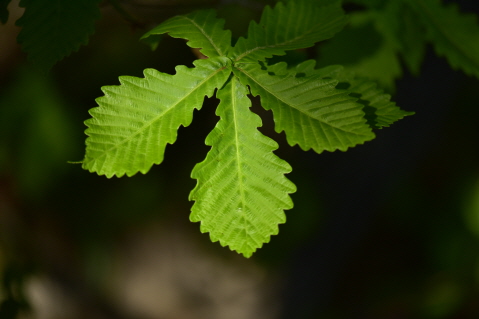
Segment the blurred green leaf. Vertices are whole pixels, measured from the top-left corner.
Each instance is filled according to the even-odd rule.
[[[362,13],[351,14],[350,25],[323,45],[319,47],[318,58],[318,66],[322,67],[333,64],[339,64],[344,66],[347,71],[352,72],[357,76],[377,81],[382,87],[393,91],[395,79],[399,78],[402,74],[401,68],[397,55],[397,45],[390,38],[384,28],[379,28],[377,24],[376,16],[373,12]]]
[[[100,13],[98,5],[101,0],[85,0],[79,1],[63,0],[59,0],[52,2],[47,2],[40,0],[22,0],[19,5],[26,8],[22,17],[15,23],[22,28],[18,36],[18,42],[20,42],[24,51],[28,53],[28,58],[34,63],[39,66],[41,70],[48,71],[54,64],[74,51],[77,51],[81,45],[87,44],[89,36],[94,33],[94,21],[100,17]]]
[[[6,91],[0,100],[0,148],[1,159],[0,170],[5,171],[14,170],[18,177],[22,190],[33,196],[41,195],[68,167],[67,160],[71,159],[73,148],[73,130],[70,117],[66,113],[65,107],[56,88],[50,80],[38,74],[22,70],[17,73],[17,78]]]
[[[438,0],[405,0],[414,11],[426,29],[426,37],[434,46],[436,53],[447,58],[449,63],[453,68],[463,70],[465,73],[479,77],[479,26],[476,15],[470,14],[465,14],[460,12],[457,4],[444,5]]]
[[[465,211],[464,209],[465,214],[464,216],[466,224],[469,230],[474,234],[479,237],[479,180],[473,187],[469,196],[469,198],[466,204]]]

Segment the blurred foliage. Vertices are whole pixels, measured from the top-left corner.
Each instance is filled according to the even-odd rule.
[[[401,67],[396,56],[396,44],[381,33],[386,29],[377,23],[375,12],[367,12],[365,13],[357,13],[351,16],[350,23],[343,31],[320,47],[318,54],[319,67],[335,64],[344,65],[347,70],[353,72],[358,76],[373,79],[378,82],[381,86],[391,91],[394,89],[394,83],[402,74]]]
[[[72,137],[74,134],[71,119],[68,115],[68,109],[63,103],[57,88],[51,79],[45,78],[26,69],[19,69],[16,77],[0,98],[0,104],[4,107],[0,108],[0,155],[1,153],[0,170],[12,173],[18,181],[20,192],[31,198],[40,198],[50,191],[49,186],[53,185],[58,181],[58,177],[65,173],[66,169],[65,160],[72,152],[74,141]]]

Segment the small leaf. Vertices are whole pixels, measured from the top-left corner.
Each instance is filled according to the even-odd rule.
[[[100,0],[84,0],[80,1],[62,0],[57,0],[51,3],[47,3],[41,0],[20,0],[20,6],[25,7],[25,11],[22,17],[17,21],[17,25],[22,27],[17,39],[22,45],[22,49],[28,53],[28,58],[46,72],[57,62],[74,51],[78,50],[81,44],[87,44],[88,38],[94,31],[94,21],[100,17],[100,12],[98,6]]]
[[[5,24],[8,20],[9,15],[8,6],[11,1],[12,0],[0,0],[0,22],[3,24]]]
[[[254,96],[260,95],[262,106],[267,110],[273,110],[276,132],[285,131],[288,142],[291,146],[297,144],[304,150],[314,149],[318,153],[325,151],[344,150],[373,139],[375,136],[371,129],[366,123],[362,109],[362,105],[355,102],[355,98],[349,96],[349,92],[335,88],[339,81],[332,79],[322,79],[321,76],[296,77],[292,75],[270,75],[267,70],[262,70],[259,65],[247,64],[238,64],[233,70],[244,84],[249,85]]]
[[[145,173],[150,169],[152,165],[162,163],[166,144],[175,142],[177,135],[177,131],[180,125],[187,126],[192,122],[193,109],[200,109],[205,96],[211,97],[215,89],[221,87],[227,79],[230,73],[229,65],[230,60],[223,57],[217,57],[204,60],[197,60],[193,63],[197,68],[189,69],[183,66],[176,67],[177,74],[173,75],[162,73],[153,69],[144,70],[145,79],[128,76],[120,77],[121,86],[109,86],[101,88],[106,95],[97,99],[98,107],[91,109],[90,113],[93,118],[84,122],[89,128],[84,132],[89,136],[86,141],[87,146],[85,158],[83,162],[83,168],[111,178],[114,174],[120,177],[124,175],[131,176],[138,172]]]
[[[196,11],[186,15],[175,16],[162,23],[144,35],[141,39],[150,44],[153,49],[156,49],[160,40],[160,35],[168,32],[171,37],[188,39],[187,45],[193,48],[199,48],[201,53],[208,57],[225,56],[227,51],[231,45],[231,31],[223,29],[224,24],[224,20],[216,18],[216,10],[203,10]]]
[[[317,42],[327,39],[331,37],[343,28],[347,21],[346,17],[340,6],[340,1],[335,1],[332,5],[330,1],[326,1],[328,5],[322,5],[323,1],[310,1],[298,0],[296,1],[291,1],[286,4],[280,2],[272,9],[268,6],[265,7],[259,25],[253,21],[250,24],[248,32],[248,39],[240,38],[234,48],[233,53],[233,59],[236,61],[262,61],[275,55],[284,55],[286,50],[290,50],[311,47]]]
[[[468,74],[479,78],[479,26],[476,15],[460,13],[456,4],[444,5],[438,0],[406,0],[406,2],[414,11],[418,16],[419,20],[423,23],[427,30],[426,35],[427,39],[433,43],[436,53],[441,56],[445,56],[453,68],[462,70]]]
[[[290,165],[276,156],[273,152],[279,145],[256,129],[262,125],[261,118],[249,110],[251,102],[247,96],[247,88],[233,76],[225,87],[218,91],[217,96],[221,101],[216,112],[220,119],[213,131],[207,136],[206,144],[212,146],[205,160],[194,167],[191,177],[199,180],[190,195],[190,200],[195,200],[190,218],[194,222],[201,221],[201,231],[210,233],[211,241],[217,241],[248,257],[270,240],[270,236],[278,234],[278,225],[286,220],[284,210],[294,207],[288,194],[296,191],[296,186],[283,175],[291,171]]]

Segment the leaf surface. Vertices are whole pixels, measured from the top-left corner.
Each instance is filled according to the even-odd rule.
[[[173,17],[162,23],[144,35],[141,39],[151,45],[153,49],[157,48],[161,34],[167,33],[171,36],[177,38],[188,39],[187,45],[193,48],[199,48],[201,53],[208,57],[225,56],[227,51],[231,46],[231,31],[223,29],[224,24],[224,20],[216,18],[216,10],[199,10],[186,15],[181,15]]]
[[[267,110],[272,109],[275,123],[275,128],[277,132],[285,131],[288,142],[291,146],[297,144],[304,150],[314,149],[318,154],[324,151],[346,150],[346,149],[373,139],[375,136],[371,129],[366,123],[362,109],[362,105],[355,102],[355,98],[349,96],[349,92],[335,88],[339,81],[332,79],[323,79],[317,75],[301,77],[296,77],[292,75],[271,75],[259,66],[251,64],[243,64],[233,70],[244,84],[250,85],[252,95],[260,95],[262,106]]]
[[[181,66],[176,67],[176,75],[162,73],[153,69],[144,70],[145,79],[129,76],[120,77],[121,86],[108,86],[101,88],[106,95],[97,99],[98,107],[91,109],[90,113],[93,118],[84,122],[89,128],[84,132],[89,136],[86,141],[87,146],[85,158],[83,162],[83,168],[111,178],[114,174],[120,177],[124,175],[131,176],[138,172],[145,173],[154,165],[162,162],[165,148],[167,143],[174,143],[177,136],[177,131],[180,125],[187,126],[192,122],[193,109],[200,109],[205,96],[211,97],[215,89],[221,87],[227,79],[231,71],[229,67],[230,60],[222,57],[194,61],[196,67],[192,69]]]
[[[99,4],[100,0],[84,0],[80,1],[62,0],[57,0],[50,3],[40,0],[22,0],[19,5],[26,8],[22,17],[17,21],[17,25],[22,27],[17,39],[21,44],[24,51],[28,53],[28,58],[42,69],[47,71],[57,62],[74,51],[78,50],[81,45],[87,44],[89,36],[94,33],[94,21],[100,17]]]
[[[278,234],[278,224],[285,222],[284,210],[294,207],[288,193],[294,193],[297,187],[283,175],[291,171],[291,166],[272,152],[279,147],[276,142],[260,133],[257,128],[262,125],[261,118],[249,110],[251,102],[247,96],[247,88],[233,76],[225,87],[218,91],[217,96],[221,101],[215,113],[220,116],[220,120],[206,139],[206,144],[212,147],[204,161],[196,165],[192,172],[191,176],[199,181],[190,194],[190,200],[195,200],[190,217],[193,222],[201,222],[201,232],[209,232],[212,242],[219,241],[223,246],[227,246],[249,258],[255,251],[270,240],[270,236]]]
[[[433,44],[437,54],[446,57],[453,68],[460,69],[466,73],[479,78],[479,26],[476,15],[460,13],[456,4],[444,5],[438,0],[405,0],[410,5],[426,28],[426,36]]]
[[[325,1],[319,1],[315,2],[311,1],[298,0],[296,1],[291,1],[285,4],[279,1],[273,9],[266,5],[259,24],[253,21],[250,24],[248,31],[248,39],[240,38],[234,48],[233,53],[233,59],[236,61],[262,61],[275,55],[284,55],[286,50],[290,50],[311,47],[317,42],[327,39],[331,37],[343,28],[347,21],[339,1],[332,3],[328,0],[326,5],[321,5]]]

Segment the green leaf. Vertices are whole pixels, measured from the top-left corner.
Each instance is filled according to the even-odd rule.
[[[82,44],[87,44],[88,38],[94,31],[94,21],[100,17],[100,12],[98,6],[100,0],[84,0],[80,1],[62,0],[57,0],[51,3],[47,3],[41,0],[22,0],[19,5],[26,8],[22,17],[17,21],[17,25],[22,27],[17,39],[22,45],[22,49],[28,53],[28,58],[46,72],[57,62],[74,51],[77,51]]]
[[[396,52],[400,54],[406,65],[413,74],[418,75],[420,71],[420,67],[425,56],[426,46],[425,32],[424,28],[411,8],[402,1],[388,1],[384,6],[381,11],[374,12],[373,17],[375,21],[375,25],[376,29]]]
[[[9,13],[8,8],[8,6],[11,1],[12,0],[0,0],[0,22],[3,24],[5,24],[8,20]]]
[[[291,1],[286,4],[279,2],[273,9],[268,6],[265,7],[259,24],[253,21],[250,24],[248,32],[248,39],[240,38],[234,48],[233,53],[233,59],[236,61],[262,61],[275,55],[284,55],[286,50],[290,50],[311,47],[317,42],[327,39],[331,37],[343,28],[347,21],[339,1],[337,1],[331,5],[329,0],[327,5],[320,5],[325,1],[309,1],[299,0],[297,1]]]
[[[190,218],[194,222],[201,221],[201,231],[210,233],[212,242],[219,241],[223,246],[227,246],[249,258],[255,251],[270,240],[270,236],[278,234],[278,225],[286,220],[284,210],[294,207],[288,194],[296,191],[296,186],[283,175],[291,171],[290,165],[276,156],[273,152],[279,145],[256,129],[262,125],[261,118],[249,110],[251,102],[247,96],[247,88],[239,82],[236,77],[232,77],[225,87],[218,91],[217,96],[221,101],[216,112],[220,119],[216,126],[206,139],[206,144],[212,146],[205,160],[194,167],[191,177],[199,180],[190,195],[190,200],[195,200]]]
[[[479,77],[479,26],[476,15],[460,13],[456,4],[444,5],[438,0],[406,0],[406,3],[412,8],[426,28],[426,36],[433,44],[437,54],[446,57],[453,68],[460,69],[467,74]]]
[[[324,79],[317,75],[301,77],[296,77],[292,75],[270,75],[267,70],[262,70],[260,66],[252,64],[237,64],[234,71],[244,84],[249,85],[254,96],[260,95],[262,106],[267,110],[273,110],[276,132],[285,131],[288,142],[291,146],[297,144],[304,150],[314,149],[318,153],[325,151],[346,150],[346,149],[373,139],[375,136],[371,129],[366,123],[362,109],[362,105],[355,102],[355,98],[349,96],[349,91],[335,89],[339,81],[332,79]]]
[[[192,122],[193,109],[200,109],[205,96],[211,97],[215,88],[220,88],[227,79],[231,71],[229,67],[230,59],[222,57],[198,60],[193,63],[197,68],[189,69],[183,66],[176,67],[176,75],[165,74],[153,69],[144,70],[145,79],[128,76],[120,77],[121,86],[109,86],[101,88],[106,95],[97,99],[98,106],[89,111],[93,118],[84,122],[88,127],[85,133],[89,136],[86,141],[87,148],[83,165],[84,169],[109,177],[116,175],[120,177],[124,175],[131,176],[138,172],[145,173],[154,165],[162,162],[165,148],[167,143],[174,143],[177,136],[177,131],[180,125],[187,126]]]
[[[323,78],[330,78],[340,81],[339,85],[346,84],[348,90],[352,96],[359,98],[358,103],[362,104],[367,122],[373,129],[388,127],[393,123],[407,116],[415,114],[412,112],[408,112],[401,109],[392,101],[390,94],[385,94],[383,90],[377,87],[377,83],[364,78],[356,77],[352,72],[346,72],[342,66],[331,66],[319,69],[315,69],[315,60],[309,60],[300,64],[290,72],[301,74],[308,76],[317,75]],[[284,65],[280,67],[284,68]]]
[[[225,56],[228,50],[231,46],[231,31],[223,29],[224,24],[224,20],[216,18],[216,10],[202,10],[196,11],[186,15],[175,16],[162,23],[144,35],[141,39],[150,44],[153,49],[157,47],[162,34],[167,33],[171,36],[177,38],[188,39],[187,45],[193,48],[200,48],[201,53],[208,57]]]

